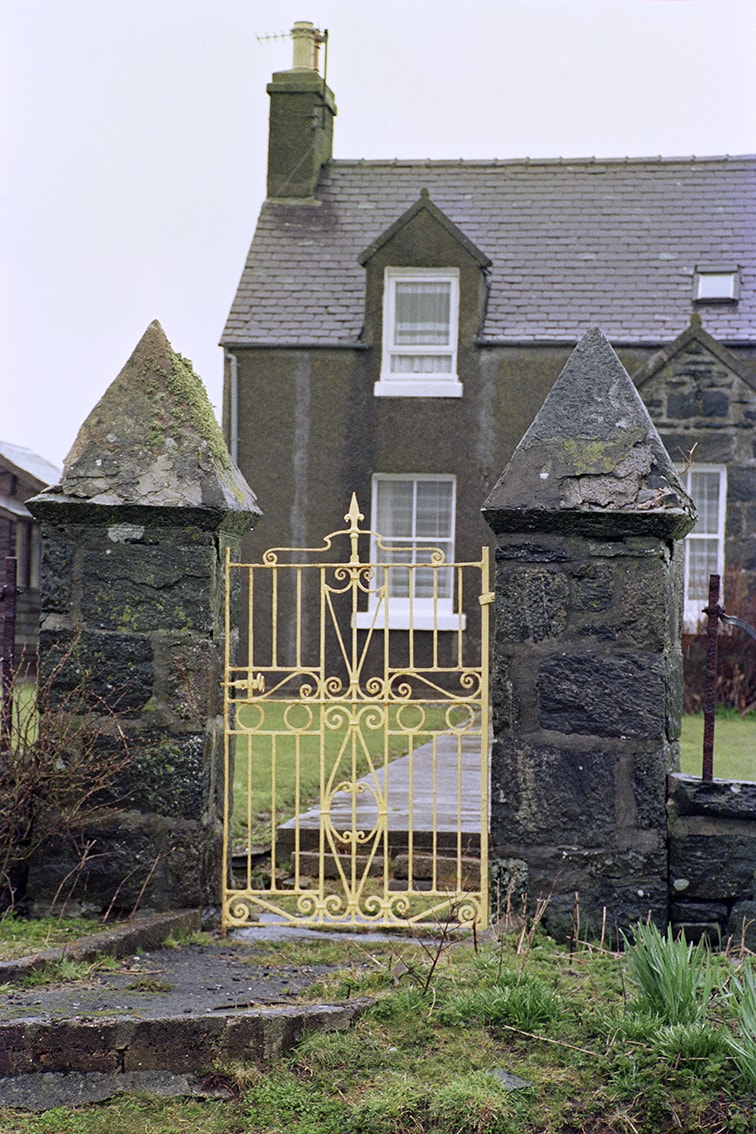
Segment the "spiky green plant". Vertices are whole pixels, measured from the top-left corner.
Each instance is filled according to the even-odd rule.
[[[696,944],[687,941],[681,936],[675,938],[671,925],[664,936],[652,922],[638,922],[632,929],[634,944],[630,944],[626,937],[626,963],[629,975],[639,992],[638,1002],[641,1009],[659,1017],[661,1023],[670,1025],[692,1023],[703,1018],[713,990],[714,978],[710,952],[703,940]]]
[[[743,969],[739,977],[733,973],[730,983],[730,1004],[737,1028],[737,1033],[725,1033],[725,1041],[742,1076],[752,1089],[756,1089],[756,969],[750,965]]]

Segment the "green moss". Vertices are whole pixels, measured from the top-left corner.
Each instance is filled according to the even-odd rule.
[[[598,440],[582,439],[564,439],[563,444],[564,463],[572,469],[575,475],[586,475],[612,471],[621,459],[616,442],[605,442]]]
[[[212,454],[223,468],[230,469],[231,463],[225,443],[204,386],[194,371],[191,362],[179,354],[172,352],[173,367],[166,377],[168,388],[182,407],[186,408],[189,419],[206,442]]]
[[[171,350],[167,360],[169,364],[166,368],[153,358],[144,363],[145,382],[144,389],[154,406],[154,414],[147,426],[147,434],[150,445],[157,446],[165,444],[170,422],[166,420],[166,398],[160,382],[149,375],[159,375],[172,398],[169,417],[180,426],[191,427],[206,443],[211,455],[224,470],[230,471],[232,466],[226,445],[203,383],[194,371],[190,360]]]

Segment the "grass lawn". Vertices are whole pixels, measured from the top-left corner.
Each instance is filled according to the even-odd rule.
[[[49,917],[43,918],[20,918],[8,913],[0,919],[0,960],[12,960],[39,951],[64,945],[80,937],[90,935],[112,927],[94,919]]]
[[[756,713],[751,713],[744,717],[727,712],[715,718],[713,771],[715,778],[756,782]],[[702,768],[704,714],[683,716],[681,743],[681,771],[689,775],[700,776]]]
[[[365,943],[340,939],[280,941],[255,950],[249,960],[272,967],[333,965],[307,995],[322,1004],[353,996],[371,996],[375,1003],[348,1032],[311,1032],[289,1055],[264,1070],[252,1063],[211,1067],[213,1083],[227,1090],[226,1100],[168,1100],[147,1096],[116,1099],[96,1106],[57,1108],[39,1116],[0,1110],[0,1132],[8,1134],[258,1134],[572,1134],[751,1134],[756,1114],[756,1038],[743,1039],[744,1014],[732,996],[733,979],[756,990],[754,959],[740,956],[703,958],[711,983],[691,964],[695,978],[657,1001],[641,983],[628,958],[583,942],[571,951],[537,932],[492,936],[476,949],[472,943],[426,942],[423,947],[399,939]],[[742,1059],[728,1039],[747,1051]]]

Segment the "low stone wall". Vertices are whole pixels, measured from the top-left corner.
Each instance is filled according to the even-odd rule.
[[[715,943],[732,937],[736,944],[744,936],[747,947],[756,950],[756,783],[718,780],[707,782],[680,773],[669,776],[668,806],[670,919],[674,929],[683,929],[688,937],[697,939],[704,933]]]

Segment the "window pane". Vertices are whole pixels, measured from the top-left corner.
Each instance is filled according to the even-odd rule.
[[[441,481],[418,481],[417,486],[417,506],[416,535],[421,538],[437,538],[441,540],[448,538],[451,533],[452,484]]]
[[[395,373],[451,373],[451,355],[399,355],[393,354],[391,358],[391,371]]]
[[[394,342],[396,346],[421,344],[438,345],[449,345],[451,286],[449,282],[407,282],[397,281],[395,285],[395,317]]]
[[[398,479],[376,479],[376,529],[383,538],[383,547],[376,553],[379,560],[389,566],[387,570],[379,571],[375,581],[378,586],[384,586],[388,575],[388,596],[397,599],[450,600],[453,592],[453,569],[446,566],[422,566],[430,563],[435,549],[440,550],[449,564],[453,561],[453,522],[454,484],[451,480]]]
[[[710,574],[717,573],[718,565],[718,541],[714,539],[694,539],[688,541],[688,584],[687,595],[688,599],[706,603],[708,599],[709,578]]]
[[[413,534],[414,499],[414,483],[409,480],[382,480],[376,482],[377,499],[376,518],[376,527],[378,532],[387,537],[400,537],[411,538]]]
[[[698,299],[734,298],[734,273],[727,273],[701,273],[698,277],[698,286],[697,295]]]
[[[690,477],[690,494],[695,502],[699,517],[693,530],[696,533],[709,534],[717,534],[719,523],[719,492],[720,478],[718,472],[699,471],[691,470]]]

